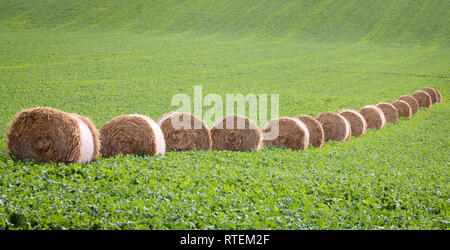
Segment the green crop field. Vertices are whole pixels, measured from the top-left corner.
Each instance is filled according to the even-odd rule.
[[[405,0],[279,1],[254,0],[142,1],[0,0],[0,187],[0,229],[450,229],[450,102],[450,1]],[[147,115],[155,120],[172,109],[171,98],[178,93],[193,96],[194,86],[202,86],[204,95],[215,93],[225,98],[226,94],[279,94],[279,116],[311,115],[348,108],[354,109],[384,101],[392,102],[402,95],[409,95],[422,87],[434,87],[442,93],[443,101],[428,109],[422,108],[410,119],[403,118],[381,130],[370,129],[365,136],[352,138],[347,142],[328,142],[320,149],[310,147],[306,152],[265,146],[261,152],[168,152],[164,157],[122,156],[103,158],[88,165],[38,164],[29,161],[15,162],[5,155],[8,124],[19,111],[25,108],[45,106],[89,116],[99,128],[117,115],[136,113]]]

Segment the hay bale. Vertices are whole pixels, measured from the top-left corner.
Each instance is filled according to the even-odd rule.
[[[417,101],[419,105],[419,107],[423,107],[430,108],[432,105],[432,101],[431,97],[427,92],[420,90],[412,94],[413,98],[415,98]]]
[[[94,161],[98,159],[99,154],[101,146],[100,138],[99,133],[95,125],[90,118],[73,113],[70,113],[70,115],[82,120],[88,127],[93,137],[94,149],[94,153],[91,161]]]
[[[430,96],[433,104],[437,102],[438,102],[439,98],[439,96],[437,92],[434,88],[424,87],[426,88],[422,88],[419,90],[427,92]]]
[[[99,142],[98,132],[92,123],[89,118],[63,112],[53,108],[43,107],[38,107],[29,109],[23,110],[17,114],[11,122],[7,136],[7,154],[15,159],[31,159],[41,163],[87,163],[96,160],[98,156]]]
[[[350,122],[346,119],[345,118],[346,125],[349,131],[349,133],[348,133],[346,138],[345,141],[348,141],[350,139],[352,134],[351,130],[351,126]]]
[[[163,134],[159,126],[153,120],[148,117],[143,115],[134,114],[132,115],[122,115],[114,118],[106,123],[100,130],[101,149],[100,151],[103,157],[110,157],[121,153],[125,155],[129,154],[136,155],[152,155],[159,154],[164,155],[165,151],[165,142]]]
[[[371,105],[369,105],[360,109],[359,112],[366,120],[368,129],[373,128],[379,129],[383,129],[384,128],[386,124],[386,120],[383,111],[379,108],[375,106]]]
[[[171,112],[164,115],[159,119],[158,123],[163,133],[166,145],[166,151],[178,151],[201,150],[210,151],[212,143],[209,130],[204,122],[199,118],[191,114],[180,112]]]
[[[437,102],[440,103],[442,102],[442,96],[440,92],[436,89],[433,88],[435,91],[437,95]]]
[[[321,124],[323,128],[324,132],[325,141],[333,140],[336,141],[342,141],[347,140],[351,135],[351,127],[349,122],[341,115],[331,112],[325,112],[318,115],[317,119]]]
[[[264,139],[264,145],[270,145],[282,147],[287,148],[294,150],[307,150],[310,138],[310,135],[307,126],[300,120],[288,117],[281,117],[283,118],[273,119],[267,123],[267,125],[262,129],[263,135],[269,133],[273,128],[271,127],[275,126],[279,129],[278,136],[274,139]]]
[[[313,117],[312,116],[304,115],[300,115],[295,117],[294,118],[298,119],[303,122],[306,126],[308,130],[309,134],[309,141],[312,145],[313,146],[317,148],[321,148],[323,144],[324,140],[324,133],[323,128],[320,122]]]
[[[395,124],[398,119],[398,112],[396,108],[392,104],[384,102],[381,102],[376,105],[376,106],[381,109],[385,117],[386,121],[386,122],[390,122],[394,124]]]
[[[413,114],[417,113],[419,109],[419,105],[417,101],[414,97],[405,95],[400,97],[396,100],[401,100],[407,102],[408,104],[411,108],[412,114]]]
[[[366,132],[367,124],[365,119],[361,114],[354,110],[347,109],[343,109],[338,112],[338,114],[343,116],[350,124],[352,135],[359,137],[360,136],[364,135]]]
[[[412,114],[412,110],[409,104],[406,102],[402,100],[398,100],[392,103],[392,104],[397,110],[399,118],[400,117],[402,117],[411,118]]]
[[[234,114],[230,114],[218,120],[210,131],[212,142],[212,150],[245,151],[255,150],[259,151],[262,149],[263,143],[262,131],[253,121],[241,115]]]

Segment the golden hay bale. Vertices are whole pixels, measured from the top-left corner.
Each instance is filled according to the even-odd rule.
[[[338,112],[338,114],[343,116],[350,124],[352,135],[359,137],[360,136],[364,135],[366,132],[367,124],[365,119],[361,114],[356,111],[348,109],[343,109]]]
[[[417,101],[414,97],[405,95],[400,97],[396,100],[401,100],[407,102],[408,104],[411,108],[412,114],[413,114],[417,113],[419,109],[419,105]]]
[[[309,142],[310,136],[307,126],[300,120],[288,117],[281,117],[283,118],[273,119],[268,122],[266,126],[262,129],[263,135],[268,133],[274,129],[278,129],[278,135],[276,138],[267,140],[268,139],[264,139],[264,145],[269,145],[278,146],[295,150],[307,150]]]
[[[263,143],[262,131],[253,121],[241,115],[234,114],[230,114],[218,120],[210,131],[212,142],[212,150],[245,151],[255,150],[259,151],[262,149]]]
[[[439,98],[439,96],[437,92],[434,88],[424,87],[426,88],[422,88],[419,90],[427,92],[430,96],[433,104],[437,102],[438,102]]]
[[[99,154],[101,146],[101,143],[99,133],[95,125],[90,118],[73,113],[70,113],[70,115],[82,120],[88,127],[94,139],[93,141],[94,143],[94,154],[92,158],[92,161],[94,161],[98,159]]]
[[[21,160],[26,159],[32,159],[40,163],[87,163],[97,159],[99,147],[99,139],[97,130],[89,118],[63,112],[53,108],[43,107],[39,107],[23,110],[15,116],[10,125],[7,137],[7,141],[8,155]]]
[[[321,148],[325,139],[324,134],[323,128],[320,122],[313,117],[312,116],[304,115],[300,115],[295,117],[294,118],[298,119],[303,122],[306,126],[308,130],[309,134],[309,141],[312,145],[313,146],[317,148]]]
[[[163,134],[160,128],[153,120],[148,117],[143,115],[134,114],[132,115],[122,115],[114,118],[106,123],[100,130],[101,149],[100,151],[103,157],[110,157],[121,153],[125,155],[129,154],[136,155],[152,155],[159,154],[164,155],[165,151],[165,142]]]
[[[346,127],[348,128],[349,132],[347,135],[347,136],[345,140],[346,141],[348,141],[350,138],[352,134],[351,130],[351,126],[350,122],[346,119],[345,120],[346,125],[347,123]]]
[[[442,96],[440,92],[436,89],[433,88],[435,91],[437,95],[437,102],[440,103],[442,102]]]
[[[159,119],[158,123],[163,133],[166,145],[166,151],[178,151],[201,150],[210,151],[212,143],[209,130],[204,122],[199,118],[191,114],[180,112],[171,112],[164,115]]]
[[[331,112],[325,112],[318,115],[317,119],[321,124],[323,128],[324,132],[325,141],[333,140],[336,141],[342,141],[347,140],[351,135],[351,127],[349,122],[341,115]]]
[[[401,117],[411,118],[412,114],[412,110],[409,104],[406,102],[402,100],[398,100],[392,103],[392,105],[396,108],[398,112],[398,116]]]
[[[386,125],[386,120],[383,111],[379,108],[375,106],[371,105],[369,105],[360,109],[359,112],[366,120],[368,129],[373,128],[379,129],[383,129]]]
[[[419,107],[423,107],[430,108],[432,105],[432,100],[430,96],[427,92],[420,90],[412,94],[412,95],[417,101],[419,105]]]
[[[346,127],[349,128],[349,132],[344,140],[347,141],[350,139],[352,134],[351,125],[349,121],[346,117],[341,115],[342,114],[337,114],[343,117],[344,119],[345,124],[346,122]]]
[[[398,112],[394,105],[385,102],[381,102],[376,105],[376,106],[381,109],[384,114],[386,121],[386,122],[390,122],[394,124],[395,124],[398,119]]]

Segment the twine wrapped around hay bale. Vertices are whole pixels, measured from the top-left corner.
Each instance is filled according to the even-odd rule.
[[[210,131],[212,142],[212,150],[245,151],[255,150],[259,151],[262,149],[263,143],[262,131],[253,121],[241,115],[234,114],[230,114],[218,120]]]
[[[430,108],[432,105],[432,100],[430,96],[427,92],[420,90],[412,94],[412,95],[417,101],[419,105],[419,107],[423,107]]]
[[[351,135],[351,127],[349,122],[341,115],[331,112],[325,112],[318,115],[317,119],[321,124],[323,128],[324,132],[325,141],[333,140],[334,141],[342,141],[347,140]]]
[[[98,156],[99,146],[99,138],[97,130],[89,118],[73,114],[66,113],[53,108],[43,107],[34,108],[23,110],[15,116],[10,125],[7,137],[7,146],[8,150],[7,154],[12,157],[20,160],[27,159],[31,159],[40,163],[87,163],[96,160]]]
[[[267,124],[262,130],[263,134],[266,134],[273,129],[278,129],[278,135],[276,138],[268,140],[264,138],[264,145],[270,145],[282,147],[287,148],[294,150],[307,150],[309,142],[310,136],[307,126],[300,120],[288,117],[281,117],[283,118],[273,119],[267,123]]]
[[[298,119],[303,122],[306,126],[308,130],[309,134],[309,141],[312,145],[313,146],[317,148],[321,148],[325,139],[324,134],[323,128],[320,122],[313,117],[312,116],[304,115],[300,115],[295,117],[294,118]]]
[[[422,88],[419,90],[427,92],[430,96],[433,104],[439,101],[439,95],[435,89],[434,88],[424,87],[426,88]]]
[[[367,124],[365,119],[361,114],[354,110],[347,109],[343,109],[338,112],[338,114],[343,116],[350,124],[352,135],[353,135],[358,137],[364,135],[366,132]]]
[[[392,103],[392,104],[397,110],[399,118],[400,117],[402,117],[411,118],[412,114],[412,110],[409,104],[406,102],[402,100],[398,100]]]
[[[414,97],[405,95],[398,98],[398,100],[406,101],[411,108],[412,114],[413,114],[417,113],[419,109],[419,105],[417,101]]]
[[[114,118],[106,123],[100,130],[101,149],[100,151],[103,157],[110,157],[121,153],[125,155],[129,154],[136,155],[152,155],[159,154],[164,155],[165,151],[165,142],[163,134],[159,126],[153,120],[148,117],[143,115],[134,114],[132,115],[122,115]]]
[[[399,114],[398,113],[397,109],[392,104],[384,102],[381,102],[376,105],[376,106],[382,110],[384,114],[386,121],[386,122],[390,122],[394,124],[395,124],[398,119]]]
[[[381,129],[385,128],[386,122],[386,120],[383,111],[379,108],[375,106],[371,105],[369,105],[360,109],[359,112],[366,120],[368,129],[372,128]]]
[[[180,112],[171,112],[164,115],[159,119],[158,123],[163,133],[166,145],[166,151],[178,151],[201,150],[210,151],[212,145],[210,133],[205,123],[199,118],[191,114]]]

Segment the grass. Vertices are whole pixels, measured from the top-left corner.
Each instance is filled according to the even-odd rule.
[[[256,229],[448,229],[450,220],[449,185],[450,84],[449,1],[176,1],[150,3],[143,1],[0,1],[0,204],[0,229]],[[48,106],[91,117],[98,128],[117,115],[133,113],[145,114],[155,119],[173,109],[169,104],[173,95],[181,93],[193,95],[193,86],[202,86],[204,95],[215,93],[223,97],[229,93],[280,94],[280,116],[311,115],[348,108],[358,109],[363,106],[384,101],[392,102],[400,95],[409,94],[422,87],[428,86],[440,89],[444,101],[428,109],[422,109],[410,119],[404,119],[379,131],[371,130],[361,138],[352,137],[348,142],[327,142],[323,148],[299,152],[267,146],[260,152],[239,153],[227,152],[194,152],[168,153],[163,157],[120,156],[86,165],[57,165],[14,162],[5,155],[7,124],[20,109],[38,106]]]

